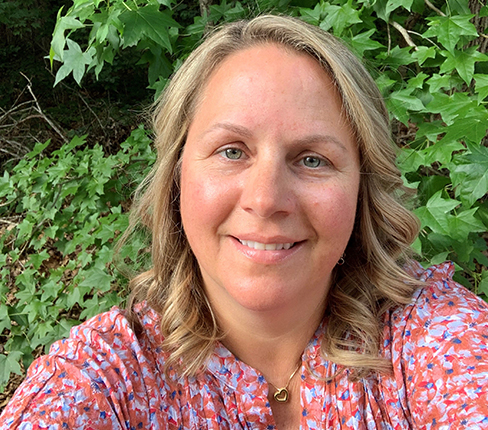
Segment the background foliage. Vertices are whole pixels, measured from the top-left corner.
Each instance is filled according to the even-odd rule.
[[[101,88],[104,95],[119,87],[125,76],[144,77],[133,81],[132,93],[158,95],[173,72],[201,39],[203,34],[217,24],[268,12],[290,14],[332,32],[346,41],[371,71],[386,99],[393,121],[393,137],[399,148],[399,163],[407,187],[417,190],[416,212],[422,223],[422,232],[414,246],[424,266],[450,259],[457,265],[456,279],[486,299],[488,295],[487,231],[488,227],[488,109],[487,6],[476,0],[329,0],[274,0],[222,1],[217,4],[163,0],[73,0],[59,9],[50,45],[49,61],[53,69],[54,92],[59,86]],[[116,238],[127,227],[127,211],[132,191],[154,161],[148,131],[141,125],[113,148],[87,143],[89,137],[66,133],[64,144],[37,143],[19,162],[8,162],[0,182],[0,215],[2,222],[0,268],[0,387],[5,387],[11,373],[19,373],[54,340],[67,334],[71,326],[122,301],[125,295],[126,280],[110,264]],[[24,23],[37,19],[35,10],[18,6],[9,11],[15,24],[10,31],[25,32]],[[130,262],[147,253],[143,237],[122,250],[122,259]],[[0,0],[0,13],[11,6]]]

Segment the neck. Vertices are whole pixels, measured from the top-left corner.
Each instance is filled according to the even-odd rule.
[[[280,387],[284,386],[300,361],[303,351],[323,318],[324,303],[315,303],[307,309],[302,309],[306,303],[302,303],[299,310],[296,306],[288,310],[282,310],[254,311],[237,306],[230,312],[220,312],[215,308],[218,321],[225,334],[222,343],[235,355],[242,361],[260,371],[269,382]]]

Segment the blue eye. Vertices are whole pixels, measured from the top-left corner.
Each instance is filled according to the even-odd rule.
[[[243,154],[242,150],[235,148],[228,148],[223,151],[222,152],[226,158],[233,160],[236,160],[241,158]]]
[[[303,163],[306,167],[313,168],[317,168],[321,166],[323,164],[323,160],[317,157],[311,156],[307,156],[303,158]]]

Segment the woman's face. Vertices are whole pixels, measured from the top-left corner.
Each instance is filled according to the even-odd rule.
[[[181,213],[184,230],[200,267],[206,291],[217,312],[231,312],[244,308],[255,311],[290,309],[304,305],[322,306],[331,284],[331,273],[346,247],[354,224],[360,177],[359,156],[353,132],[341,112],[341,101],[332,81],[315,60],[306,55],[290,52],[276,45],[269,44],[240,51],[228,57],[210,77],[190,128],[182,157],[181,188]]]

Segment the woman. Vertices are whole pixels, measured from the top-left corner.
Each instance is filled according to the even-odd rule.
[[[263,16],[250,21],[231,24],[212,34],[183,64],[159,102],[155,122],[158,161],[133,211],[133,223],[141,221],[151,230],[153,268],[133,280],[134,293],[127,312],[115,309],[74,329],[69,339],[55,344],[49,355],[36,361],[0,421],[0,428],[187,429],[298,429],[335,428],[339,429],[488,428],[486,343],[488,321],[485,303],[451,280],[453,269],[449,263],[424,271],[404,256],[418,231],[417,220],[392,197],[402,185],[390,143],[387,112],[372,79],[351,53],[329,34],[291,18]]]

